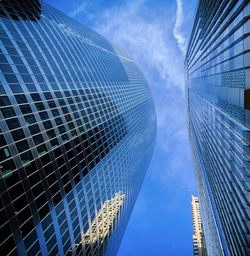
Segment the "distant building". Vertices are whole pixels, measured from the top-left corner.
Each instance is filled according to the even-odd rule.
[[[193,244],[194,256],[205,256],[205,246],[203,242],[202,219],[201,221],[201,219],[199,203],[198,197],[196,197],[192,196],[192,210],[193,228]]]
[[[234,1],[212,0],[199,0],[185,62],[186,70],[186,87],[189,133],[195,169],[195,173],[205,241],[208,256],[245,256],[250,255],[250,144],[250,1],[238,0]]]
[[[124,232],[152,156],[155,141],[156,127],[154,106],[150,89],[143,75],[131,58],[100,35],[40,0],[0,0],[0,7],[0,185],[1,189],[0,206],[0,254],[6,256],[105,255],[112,256],[116,255]]]

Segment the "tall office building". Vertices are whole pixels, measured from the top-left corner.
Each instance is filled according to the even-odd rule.
[[[189,126],[190,142],[192,147],[201,214],[207,252],[209,256],[220,255],[231,255],[238,256],[250,255],[250,161],[250,54],[250,2],[242,0],[235,1],[231,0],[204,0],[199,1],[186,57],[187,97],[187,104],[189,119]]]
[[[136,199],[152,154],[155,138],[155,113],[150,90],[143,76],[132,59],[101,36],[46,4],[37,0],[0,0],[0,185],[1,189],[0,208],[0,255],[9,255],[31,256],[40,255],[116,255],[123,234]]]
[[[205,256],[205,247],[203,239],[202,222],[200,212],[199,201],[198,197],[196,197],[192,196],[192,210],[193,228],[193,255],[196,256]]]

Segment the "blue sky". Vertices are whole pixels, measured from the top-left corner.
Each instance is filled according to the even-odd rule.
[[[191,195],[196,194],[190,150],[188,140],[185,107],[184,76],[184,57],[195,11],[196,0],[135,0],[131,1],[119,0],[71,0],[46,0],[53,6],[95,30],[117,45],[124,49],[133,57],[144,74],[151,88],[154,98],[157,116],[157,140],[154,155],[121,245],[118,256],[177,256],[192,255],[192,232]]]

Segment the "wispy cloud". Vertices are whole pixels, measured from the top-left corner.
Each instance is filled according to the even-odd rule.
[[[181,31],[181,27],[183,23],[183,4],[182,0],[176,0],[176,19],[175,24],[173,29],[173,33],[176,40],[181,51],[183,55],[184,56],[186,52],[187,43],[185,42],[187,41],[185,37],[182,33]]]
[[[178,0],[176,18],[172,13],[172,9],[169,7],[168,19],[168,23],[160,19],[155,15],[155,19],[149,18],[150,14],[150,10],[145,7],[145,0],[132,1],[122,8],[114,8],[106,11],[99,16],[95,29],[117,45],[127,51],[134,59],[144,73],[151,87],[154,97],[158,123],[158,133],[157,144],[165,154],[165,166],[160,167],[164,169],[151,174],[151,178],[161,179],[164,182],[169,182],[170,179],[183,189],[190,191],[192,184],[192,172],[190,168],[191,165],[189,151],[187,132],[185,115],[184,88],[184,73],[183,66],[185,47],[185,39],[179,31],[181,25],[183,21],[182,3]]]
[[[141,1],[134,1],[121,9],[116,8],[106,11],[103,15],[99,17],[99,21],[96,25],[96,29],[110,40],[128,51],[136,60],[139,66],[141,66],[144,72],[151,84],[156,86],[155,78],[152,75],[156,76],[158,80],[164,81],[164,86],[174,86],[182,89],[184,85],[183,80],[183,64],[182,59],[178,58],[178,50],[176,49],[176,45],[172,38],[167,38],[167,30],[171,30],[171,24],[163,24],[156,19],[152,20],[145,19],[141,11],[145,1],[139,0]],[[157,87],[161,87],[161,84],[158,84]]]
[[[86,8],[87,6],[86,2],[83,2],[79,5],[73,10],[68,14],[69,16],[74,17],[82,13],[85,13],[86,12]]]

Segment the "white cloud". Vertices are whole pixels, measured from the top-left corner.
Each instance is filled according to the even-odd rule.
[[[172,13],[172,9],[169,8],[168,18],[164,20],[158,18],[150,19],[145,13],[145,1],[141,0],[131,2],[122,8],[114,8],[105,12],[100,16],[95,29],[109,40],[127,51],[135,60],[138,65],[144,73],[146,78],[150,85],[154,96],[158,123],[158,128],[157,145],[165,152],[166,162],[165,170],[158,170],[154,173],[150,172],[150,178],[157,179],[161,178],[162,182],[169,182],[170,179],[183,189],[187,191],[191,190],[193,186],[192,179],[192,173],[188,141],[186,122],[184,97],[184,71],[183,66],[185,47],[186,47],[185,38],[180,34],[180,29],[183,19],[182,3],[178,0],[176,18]],[[166,24],[165,20],[169,21]]]
[[[184,56],[186,52],[187,43],[185,42],[187,41],[185,37],[181,32],[181,27],[183,23],[183,4],[182,0],[176,0],[176,6],[177,4],[176,13],[176,19],[175,24],[173,29],[173,33],[176,40],[181,51],[183,55]]]
[[[76,8],[71,12],[68,14],[69,16],[74,17],[82,13],[85,13],[87,5],[86,2],[82,2],[81,4],[76,7],[78,8]]]
[[[152,73],[156,73],[157,78],[165,82],[164,86],[174,86],[180,88],[184,88],[183,75],[183,63],[178,56],[178,52],[174,40],[167,38],[167,29],[171,30],[170,24],[163,24],[157,20],[149,20],[145,19],[141,12],[143,5],[143,1],[135,1],[120,9],[115,8],[105,12],[100,19],[96,27],[96,29],[114,43],[128,51],[138,64],[142,68],[147,79],[154,84],[154,78],[150,76]],[[162,85],[158,85],[159,88]]]

